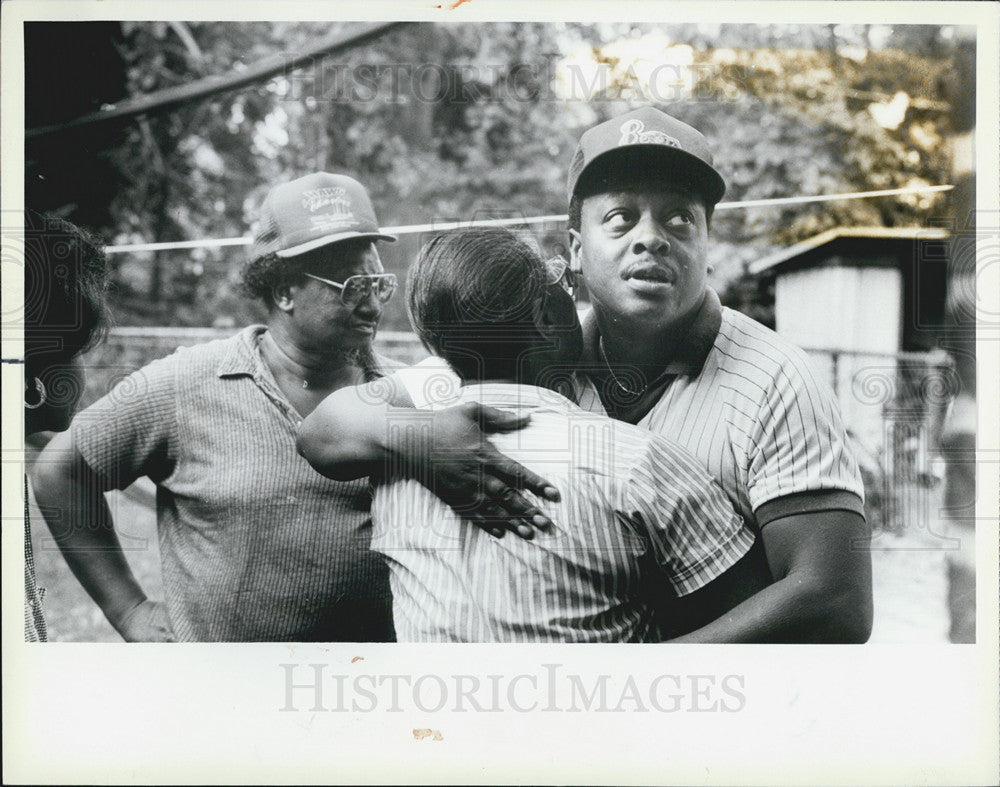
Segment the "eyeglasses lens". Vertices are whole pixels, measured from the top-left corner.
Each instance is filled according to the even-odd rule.
[[[342,296],[343,303],[352,306],[358,304],[369,297],[370,292],[374,289],[376,298],[383,303],[390,299],[396,288],[395,276],[383,275],[381,276],[352,276],[345,281]]]

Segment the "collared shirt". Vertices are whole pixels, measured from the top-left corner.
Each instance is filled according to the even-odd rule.
[[[832,392],[803,351],[753,319],[721,305],[715,291],[708,289],[681,345],[663,373],[638,396],[626,394],[608,373],[600,353],[598,328],[592,311],[583,318],[584,354],[580,368],[590,375],[582,374],[576,402],[587,411],[610,414],[667,437],[692,452],[721,486],[741,516],[757,529],[784,515],[843,509],[864,515],[864,487],[840,411]],[[444,362],[436,358],[411,367],[405,376],[397,372],[417,408],[446,403],[458,389],[458,380]]]
[[[719,482],[743,518],[759,527],[788,514],[840,509],[863,514],[863,485],[838,405],[828,384],[820,377],[805,352],[756,321],[721,305],[715,292],[709,289],[687,332],[687,339],[662,375],[640,396],[627,396],[608,374],[592,374],[595,387],[584,403],[599,413],[598,397],[617,416],[672,439],[691,451]],[[592,317],[584,321],[584,366],[589,372],[602,368],[597,327]]]
[[[374,532],[372,548],[386,556],[390,565],[396,629],[400,641],[526,642],[530,641],[611,642],[643,641],[650,637],[652,611],[641,602],[641,583],[658,582],[660,593],[683,596],[705,585],[736,563],[750,549],[754,538],[697,460],[675,445],[640,428],[583,411],[567,399],[546,389],[508,384],[483,384],[464,387],[461,399],[532,414],[525,430],[490,436],[497,448],[556,484],[562,492],[562,503],[533,500],[554,521],[554,528],[527,541],[510,535],[498,540],[465,520],[414,480],[392,479],[376,488],[373,510]]]
[[[602,349],[594,312],[585,313],[582,322],[584,333],[584,351],[578,367],[592,382],[589,393],[600,395],[600,404],[595,403],[592,398],[586,400],[589,409],[599,412],[605,411],[614,418],[635,424],[639,422],[662,398],[670,384],[680,376],[697,376],[701,370],[722,324],[722,309],[717,295],[709,289],[684,334],[685,341],[678,345],[662,373],[648,381],[638,368],[616,367],[612,375]]]
[[[387,573],[380,557],[370,552],[370,488],[367,479],[342,484],[319,475],[296,451],[296,427],[300,417],[281,392],[257,348],[264,326],[253,326],[228,339],[180,349],[125,378],[109,394],[78,415],[72,425],[73,442],[89,465],[118,489],[145,475],[156,483],[158,531],[166,605],[175,637],[181,641],[283,641],[391,640],[391,609]],[[128,533],[127,523],[117,522],[123,550],[149,548]]]

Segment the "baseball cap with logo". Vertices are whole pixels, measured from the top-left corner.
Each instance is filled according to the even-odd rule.
[[[262,206],[251,252],[251,259],[256,259],[273,253],[282,258],[292,257],[335,242],[356,238],[395,241],[397,237],[381,232],[371,201],[363,186],[355,180],[346,176],[322,172],[305,176],[271,189]]]
[[[646,172],[655,164],[677,182],[696,189],[713,205],[721,199],[726,189],[725,181],[713,165],[713,158],[706,139],[698,130],[653,107],[646,106],[615,117],[588,130],[581,137],[569,169],[568,192],[570,199],[578,189],[613,178],[616,172]]]

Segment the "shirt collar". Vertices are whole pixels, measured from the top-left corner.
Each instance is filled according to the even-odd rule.
[[[258,344],[260,337],[267,328],[263,325],[252,325],[239,332],[229,347],[228,351],[217,366],[216,372],[219,377],[256,376],[261,370],[262,362],[258,348]]]
[[[696,375],[701,371],[718,335],[722,321],[722,307],[718,296],[712,288],[706,288],[705,296],[687,329],[685,340],[676,350],[665,369],[666,373]],[[603,366],[599,348],[600,335],[594,310],[590,309],[582,318],[584,348],[582,366]]]

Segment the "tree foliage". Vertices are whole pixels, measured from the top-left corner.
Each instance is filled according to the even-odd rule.
[[[495,23],[409,25],[370,44],[242,90],[226,93],[159,115],[86,134],[86,145],[71,146],[72,156],[103,161],[105,190],[70,185],[58,193],[28,192],[119,243],[244,236],[270,184],[316,170],[345,171],[367,184],[384,226],[444,220],[564,213],[566,168],[582,128],[634,105],[653,102],[699,128],[709,137],[729,186],[726,201],[742,201],[945,183],[949,177],[942,141],[948,130],[940,92],[950,53],[947,29],[929,27],[685,25]],[[119,82],[109,85],[82,70],[76,103],[55,118],[38,115],[47,102],[28,100],[29,125],[84,113],[99,105],[241,68],[273,53],[291,53],[332,32],[329,25],[310,23],[131,22],[91,29],[92,38],[106,37],[118,54]],[[916,196],[718,211],[713,223],[712,261],[720,290],[732,285],[726,297],[766,320],[767,294],[742,276],[749,260],[837,225],[905,226],[925,223],[938,206],[933,197]],[[238,292],[236,274],[246,250],[230,247],[116,256],[120,324],[240,325],[261,315]],[[387,269],[403,272],[419,246],[420,236],[407,236],[382,251]],[[684,63],[667,95],[642,79],[658,63]],[[67,161],[48,144],[28,147],[29,175]],[[565,91],[567,64],[594,61],[602,81],[577,80],[577,90]],[[49,50],[43,36],[28,42],[28,74]],[[555,227],[539,237],[545,251],[560,250],[565,230]],[[389,329],[407,327],[401,304],[394,304],[384,323]]]

